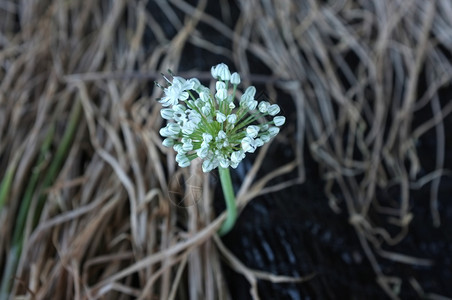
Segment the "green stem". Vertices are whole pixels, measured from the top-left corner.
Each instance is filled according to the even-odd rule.
[[[42,172],[43,167],[41,166],[45,165],[47,155],[52,142],[55,129],[52,124],[49,130],[41,148],[38,160],[35,166],[31,172],[31,178],[27,185],[16,221],[12,242],[8,256],[6,265],[3,271],[3,279],[0,285],[0,300],[7,299],[14,277],[23,246],[24,230],[27,221],[27,217],[34,192]]]
[[[0,212],[2,211],[3,207],[6,203],[9,192],[11,188],[17,165],[14,162],[13,164],[9,166],[1,182],[0,187]]]
[[[222,225],[218,232],[220,236],[227,234],[233,227],[237,218],[237,211],[235,197],[229,170],[229,168],[218,167],[221,183],[226,204],[227,212],[227,217],[225,221]]]
[[[70,147],[72,143],[73,138],[79,125],[79,120],[82,112],[82,108],[81,101],[76,101],[72,106],[68,122],[63,135],[62,139],[50,164],[48,170],[43,178],[42,190],[44,191],[50,187],[54,182],[59,172],[61,167],[65,160]],[[41,215],[45,202],[47,198],[47,194],[43,192],[38,199],[38,203],[34,212],[33,225],[32,223],[34,229]]]
[[[51,124],[49,129],[41,147],[39,156],[35,166],[34,167],[31,172],[31,176],[24,193],[17,218],[13,236],[13,244],[18,245],[21,250],[23,241],[24,229],[27,221],[27,217],[33,196],[40,178],[41,177],[48,158],[50,149],[53,139],[55,131],[55,125]]]

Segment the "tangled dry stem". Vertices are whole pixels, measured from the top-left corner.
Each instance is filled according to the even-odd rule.
[[[149,90],[149,83],[159,78],[160,70],[177,70],[184,57],[184,47],[189,44],[221,57],[229,57],[247,81],[266,83],[271,91],[276,87],[290,94],[296,107],[296,123],[292,125],[293,138],[289,138],[298,155],[295,161],[256,181],[255,177],[267,150],[261,150],[237,197],[242,206],[259,194],[280,189],[304,180],[303,148],[307,147],[320,166],[332,209],[345,207],[380,286],[393,298],[397,298],[396,288],[401,279],[385,275],[377,261],[382,257],[408,264],[430,265],[432,261],[383,250],[381,245],[395,245],[407,235],[412,217],[409,203],[410,191],[425,184],[431,185],[431,216],[435,225],[440,226],[437,201],[440,180],[447,172],[444,168],[444,119],[452,110],[452,100],[442,105],[437,93],[451,82],[452,66],[442,47],[452,47],[452,7],[449,1],[380,1],[344,0],[322,5],[317,1],[286,1],[254,0],[240,2],[240,15],[232,26],[231,9],[227,1],[220,1],[222,20],[205,12],[207,0],[200,0],[196,7],[182,0],[154,1],[166,16],[147,10],[145,1],[61,1],[43,0],[19,4],[0,0],[0,175],[6,179],[9,173],[13,179],[0,215],[0,266],[5,266],[9,258],[16,217],[33,173],[46,176],[60,146],[68,145],[62,164],[49,187],[38,177],[24,230],[24,242],[13,281],[12,294],[59,299],[135,298],[142,299],[181,299],[185,295],[191,299],[227,299],[228,294],[220,268],[218,248],[229,263],[251,282],[253,298],[258,298],[256,280],[289,281],[302,280],[250,270],[232,256],[214,236],[225,215],[214,219],[212,204],[213,195],[208,176],[201,173],[198,166],[178,171],[171,152],[163,148],[157,132],[161,122],[155,100],[159,95],[159,89]],[[430,129],[435,129],[437,148],[435,170],[420,179],[417,175],[421,167],[416,151],[415,141]],[[400,190],[400,200],[394,208],[379,205],[375,190],[396,184]],[[372,206],[378,206],[378,213],[400,229],[397,234],[389,234],[384,224],[376,224],[368,214]],[[78,108],[80,113],[74,135],[69,144],[64,139],[71,113]],[[266,186],[271,178],[289,172],[298,168],[298,177],[273,187]],[[271,76],[251,73],[249,55],[254,56],[272,72]],[[218,33],[218,40],[231,41],[230,49],[203,37],[200,24]],[[413,128],[414,114],[429,105],[435,116]],[[52,143],[37,165],[43,142],[55,127]],[[421,95],[417,89],[421,73],[425,73],[427,88]],[[176,35],[168,36],[169,24],[176,29]],[[421,294],[422,289],[413,277],[412,282]],[[197,77],[204,80],[208,74],[196,72]],[[184,187],[183,181],[190,181],[191,188]],[[339,199],[335,190],[339,189],[343,198]]]

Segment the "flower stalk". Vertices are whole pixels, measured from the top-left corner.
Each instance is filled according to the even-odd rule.
[[[253,86],[248,87],[240,97],[238,105],[235,103],[237,88],[240,83],[240,77],[238,73],[231,73],[226,65],[222,63],[211,68],[212,77],[217,80],[215,86],[215,93],[213,93],[196,78],[188,79],[172,75],[172,81],[164,76],[169,86],[165,88],[156,82],[157,86],[163,89],[164,95],[159,101],[164,108],[160,112],[163,119],[168,121],[165,127],[161,128],[159,132],[164,139],[161,143],[167,147],[171,147],[177,152],[176,161],[180,167],[188,167],[194,159],[200,158],[202,162],[202,170],[207,173],[218,167],[228,213],[228,217],[218,233],[225,235],[234,225],[237,214],[234,194],[230,176],[229,168],[236,168],[245,157],[246,153],[253,153],[259,147],[270,141],[279,131],[285,120],[285,116],[276,116],[280,111],[279,105],[263,101],[258,102],[254,98],[257,89]],[[269,122],[267,118],[273,119]]]
[[[229,168],[225,168],[219,167],[219,172],[221,184],[226,204],[227,213],[227,217],[225,221],[220,228],[218,232],[219,235],[222,236],[228,233],[233,227],[236,221],[237,217],[237,212],[236,201],[233,189]]]

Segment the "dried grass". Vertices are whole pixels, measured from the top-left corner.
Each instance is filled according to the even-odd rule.
[[[3,179],[0,197],[0,266],[11,266],[12,281],[2,279],[3,287],[12,282],[12,295],[25,298],[82,299],[229,299],[221,270],[218,248],[234,268],[250,280],[253,298],[257,299],[256,278],[276,281],[301,281],[276,274],[264,274],[250,270],[234,258],[214,235],[225,215],[214,218],[212,204],[213,194],[209,179],[197,166],[182,170],[176,169],[173,153],[162,147],[157,133],[161,123],[155,98],[159,97],[159,89],[149,89],[150,82],[159,79],[159,70],[178,71],[186,45],[190,44],[220,57],[230,57],[247,82],[259,82],[282,89],[293,97],[297,115],[296,124],[292,124],[294,136],[289,138],[296,150],[297,160],[256,181],[255,177],[267,150],[262,149],[253,168],[243,183],[238,199],[242,207],[256,195],[302,182],[305,178],[302,151],[307,145],[320,166],[332,209],[339,211],[343,201],[379,284],[392,298],[396,298],[399,279],[385,275],[377,261],[381,257],[408,264],[430,265],[432,261],[382,250],[381,244],[396,245],[407,234],[412,218],[409,202],[411,189],[427,184],[431,185],[431,214],[434,225],[441,226],[437,203],[439,181],[448,171],[444,170],[445,145],[443,120],[452,110],[452,102],[440,102],[438,92],[452,81],[452,63],[443,50],[452,48],[452,6],[448,0],[374,1],[345,0],[321,5],[316,1],[242,1],[237,22],[230,28],[231,10],[226,1],[220,1],[223,21],[205,13],[207,0],[198,1],[197,8],[181,0],[152,2],[165,13],[147,10],[145,1],[62,1],[43,0],[23,2],[0,1],[0,175]],[[421,168],[414,142],[432,127],[436,133],[437,150],[435,171],[422,177],[416,176]],[[395,207],[379,207],[378,213],[389,223],[377,226],[369,215],[371,207],[378,204],[375,190],[389,185],[400,186],[400,200]],[[231,50],[205,38],[199,28],[200,24],[218,32],[218,40],[229,40],[232,44]],[[435,117],[413,128],[414,113],[427,106],[431,107]],[[273,187],[265,187],[270,179],[296,169],[299,177]],[[273,71],[271,76],[251,73],[249,54]],[[417,87],[422,71],[428,86],[424,94],[418,94]],[[388,234],[386,227],[390,224],[398,226],[398,234]],[[18,239],[12,237],[22,219],[24,223]],[[178,31],[174,36],[168,36],[168,23]],[[208,73],[192,72],[202,79],[208,79]],[[26,211],[25,219],[17,218],[21,209]],[[342,191],[343,199],[338,199],[334,189]],[[412,279],[421,295],[423,289]],[[354,56],[352,64],[346,57]],[[30,206],[24,204],[28,196]]]

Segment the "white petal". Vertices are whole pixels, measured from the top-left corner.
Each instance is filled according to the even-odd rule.
[[[167,126],[163,128],[162,127],[159,131],[159,134],[163,137],[169,137],[171,135],[169,131],[168,132],[168,128]]]
[[[198,149],[197,148],[196,152],[198,156],[198,157],[203,158],[207,157],[207,156],[209,152],[209,148],[207,147],[202,147]]]
[[[160,113],[163,119],[169,120],[173,118],[174,110],[169,108],[163,108],[165,109],[161,109]]]
[[[279,133],[280,129],[277,127],[271,127],[268,130],[269,135],[270,133],[270,137],[274,137],[275,136]]]
[[[187,152],[192,150],[193,149],[193,145],[192,145],[191,141],[187,141],[189,142],[184,142],[182,148],[183,150]]]
[[[262,139],[258,138],[256,139],[255,140],[256,147],[260,147],[264,145],[264,141]]]
[[[258,106],[258,108],[261,113],[265,113],[267,112],[270,105],[271,104],[265,101],[261,101]]]
[[[226,134],[223,130],[220,130],[218,133],[218,139],[223,140],[224,138],[225,140],[227,136]]]
[[[227,116],[227,119],[228,123],[233,124],[235,124],[237,120],[237,115],[235,114],[231,114]]]
[[[240,84],[241,81],[240,76],[237,72],[234,72],[231,76],[230,82],[232,83],[230,84],[236,85]]]
[[[253,98],[254,98],[254,97],[256,93],[256,88],[253,86],[249,86],[245,91],[245,93],[243,94],[245,94]]]
[[[222,122],[226,121],[226,116],[222,113],[219,111],[217,111],[216,116],[216,120],[220,123],[224,123]]]
[[[204,161],[203,160],[202,168],[204,173],[209,172],[218,166],[218,160],[214,159],[216,158],[212,158]]]
[[[180,167],[186,167],[190,165],[190,161],[186,155],[180,153],[176,155],[176,163],[177,161]]]
[[[166,147],[172,147],[174,145],[175,141],[175,140],[170,138],[166,138],[162,141],[162,145]]]
[[[180,143],[176,144],[173,146],[173,148],[176,152],[181,153],[183,154],[184,152],[182,148],[182,144]]]
[[[213,77],[217,79],[218,77],[222,80],[225,81],[229,81],[231,76],[231,74],[227,65],[223,63],[221,63],[216,66],[216,77]]]
[[[221,89],[217,90],[217,91],[215,95],[216,98],[220,100],[224,100],[226,99],[228,95],[227,94],[227,90],[225,89]]]
[[[256,147],[254,139],[253,139],[249,137],[246,137],[242,139],[241,145],[244,152],[248,152],[252,153],[255,151]]]
[[[226,89],[226,85],[225,83],[221,81],[217,81],[216,84],[216,89],[217,91],[221,89]]]
[[[210,97],[210,93],[205,92],[201,92],[199,95],[200,99],[205,102],[209,102]]]
[[[213,138],[211,134],[207,133],[203,133],[202,135],[203,141],[209,143]]]
[[[282,126],[285,122],[286,118],[283,116],[277,116],[273,118],[273,121],[276,126]]]
[[[249,110],[254,110],[256,107],[258,103],[256,100],[250,100],[249,102],[248,100],[247,106]]]
[[[271,134],[264,134],[260,136],[261,140],[265,143],[269,142],[271,138],[270,135]]]
[[[244,150],[238,150],[240,151],[236,151],[231,154],[231,162],[236,163],[238,163],[242,161],[245,156],[244,152],[242,151]]]
[[[228,168],[229,166],[229,161],[225,158],[220,158],[219,161],[220,166],[223,168]]]
[[[207,116],[208,115],[211,113],[211,108],[210,104],[206,103],[206,105],[201,108],[202,113]]]
[[[196,78],[192,78],[188,81],[191,81],[192,85],[192,89],[196,90],[197,91],[198,91],[201,85],[200,81]]]
[[[249,136],[251,138],[256,138],[258,134],[259,130],[259,127],[255,125],[249,125],[246,129],[247,136]]]
[[[218,75],[217,68],[217,66],[212,66],[211,69],[211,74],[214,79],[217,79]]]
[[[180,133],[181,129],[179,125],[175,123],[171,123],[169,124],[168,125],[168,130],[172,135],[176,135]]]
[[[274,116],[280,112],[280,108],[277,104],[273,104],[268,107],[268,113],[272,116]]]

